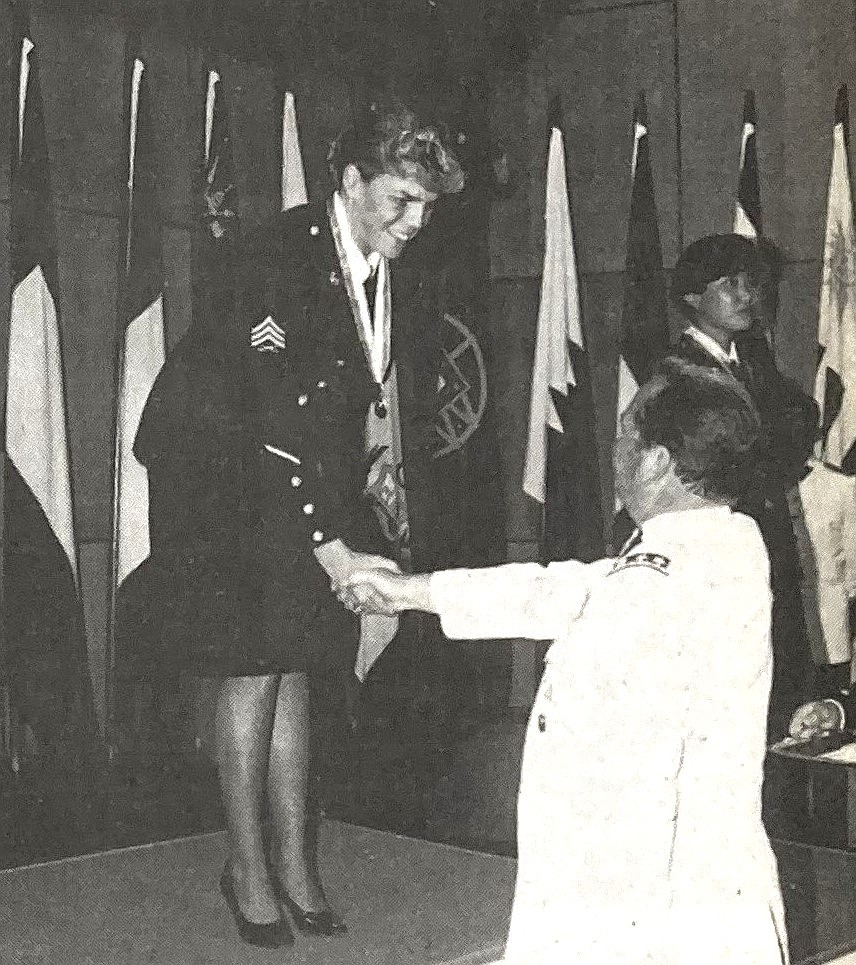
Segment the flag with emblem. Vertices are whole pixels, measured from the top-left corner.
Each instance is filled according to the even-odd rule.
[[[848,133],[848,92],[846,86],[841,86],[836,101],[833,129],[831,169],[828,192],[823,274],[820,295],[818,326],[819,362],[816,375],[815,398],[821,410],[821,455],[826,462],[848,473],[856,473],[856,290],[856,233],[854,229],[853,203],[847,153]]]
[[[199,194],[203,202],[202,221],[194,237],[194,321],[196,330],[192,338],[205,331],[207,337],[218,341],[230,312],[234,296],[235,267],[238,245],[237,195],[234,175],[228,119],[228,107],[221,71],[208,65],[205,69],[205,104],[203,144],[200,169],[201,179]]]
[[[143,409],[165,357],[164,311],[160,213],[158,204],[153,136],[145,64],[137,58],[131,66],[128,96],[127,210],[124,228],[124,259],[122,285],[122,328],[119,341],[118,386],[115,436],[113,539],[113,617],[115,621],[117,595],[126,579],[150,555],[148,474],[134,454],[133,447]]]
[[[532,378],[528,435],[523,482],[523,491],[544,505],[543,552],[547,559],[577,558],[590,560],[602,552],[603,530],[593,402],[580,305],[579,284],[567,183],[563,135],[558,124],[559,105],[551,105],[551,117],[555,119],[550,135],[546,182],[544,267],[542,277]]]
[[[308,199],[298,133],[294,95],[290,90],[284,93],[283,104],[282,149],[282,168],[281,187],[282,211],[307,203]]]
[[[746,90],[744,97],[738,187],[733,226],[733,231],[753,240],[759,238],[763,232],[757,149],[757,123],[754,91]]]
[[[666,288],[652,172],[649,127],[644,93],[640,92],[635,105],[633,123],[633,139],[630,168],[632,183],[628,227],[624,298],[621,324],[617,416],[621,414],[630,402],[639,386],[649,375],[652,365],[667,354],[670,340],[669,335]]]
[[[2,568],[3,629],[12,737],[6,732],[13,763],[48,754],[57,766],[75,766],[94,748],[97,732],[87,658],[75,525],[59,309],[56,237],[37,50],[26,35],[18,43],[18,96],[13,129],[11,248],[12,285],[9,330],[2,496],[4,532]]]

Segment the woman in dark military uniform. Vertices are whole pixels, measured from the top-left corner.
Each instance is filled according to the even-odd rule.
[[[355,657],[359,624],[330,594],[330,576],[341,578],[370,551],[393,555],[406,544],[419,561],[420,525],[431,526],[431,460],[423,444],[431,429],[440,359],[438,315],[422,271],[388,266],[427,221],[438,196],[463,187],[462,169],[437,132],[401,107],[385,110],[374,107],[336,141],[331,163],[339,189],[326,205],[293,209],[264,226],[245,246],[238,290],[234,344],[217,347],[187,336],[169,359],[150,396],[134,450],[149,472],[152,555],[133,577],[161,602],[145,615],[164,650],[206,674],[224,674],[217,710],[218,764],[231,849],[220,885],[245,941],[277,948],[293,939],[279,905],[287,906],[300,929],[329,934],[345,927],[329,908],[307,847],[307,795],[310,726],[308,674]],[[395,423],[395,445],[366,448],[367,414],[381,430]],[[397,447],[398,458],[390,473],[367,482],[367,471]],[[357,274],[372,263],[378,277],[373,294],[366,295]],[[270,811],[271,865],[261,819],[267,797]],[[404,498],[404,471],[413,526],[397,511]]]

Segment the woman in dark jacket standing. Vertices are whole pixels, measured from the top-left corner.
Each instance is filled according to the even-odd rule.
[[[134,451],[149,473],[152,554],[133,578],[151,602],[146,611],[165,654],[179,654],[201,673],[223,675],[217,710],[218,766],[231,849],[220,887],[245,941],[274,948],[293,940],[282,905],[302,930],[330,934],[345,927],[330,909],[314,869],[308,841],[309,675],[330,664],[354,663],[360,625],[330,594],[330,576],[340,578],[374,551],[419,560],[420,526],[431,527],[430,470],[423,443],[430,434],[440,361],[439,314],[423,269],[391,264],[430,217],[435,200],[462,187],[462,169],[438,132],[399,104],[383,110],[374,106],[337,140],[332,165],[339,189],[325,205],[296,207],[264,226],[244,247],[232,344],[217,346],[189,333],[168,359],[148,401]],[[378,434],[393,426],[397,460],[388,474],[366,479],[369,468],[383,463],[383,447],[367,445],[368,422]],[[270,811],[270,850],[261,820],[266,800]],[[405,492],[413,528],[399,511]]]

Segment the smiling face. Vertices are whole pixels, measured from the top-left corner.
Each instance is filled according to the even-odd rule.
[[[383,173],[369,180],[364,179],[355,165],[348,165],[343,173],[342,191],[354,240],[365,256],[377,252],[389,259],[397,258],[405,246],[429,221],[438,195],[424,188],[416,177],[405,169],[402,173]]]

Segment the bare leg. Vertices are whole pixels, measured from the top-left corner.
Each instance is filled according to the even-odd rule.
[[[310,749],[310,699],[308,679],[304,672],[281,675],[271,744],[268,787],[273,823],[272,831],[277,870],[290,897],[306,911],[324,911],[327,906],[321,886],[313,872],[314,858],[308,845],[308,818],[307,807]]]
[[[279,920],[279,908],[268,876],[262,819],[269,753],[279,682],[278,675],[226,678],[221,686],[217,709],[217,741],[219,774],[230,845],[230,865],[235,891],[242,913],[250,922],[267,923]]]

